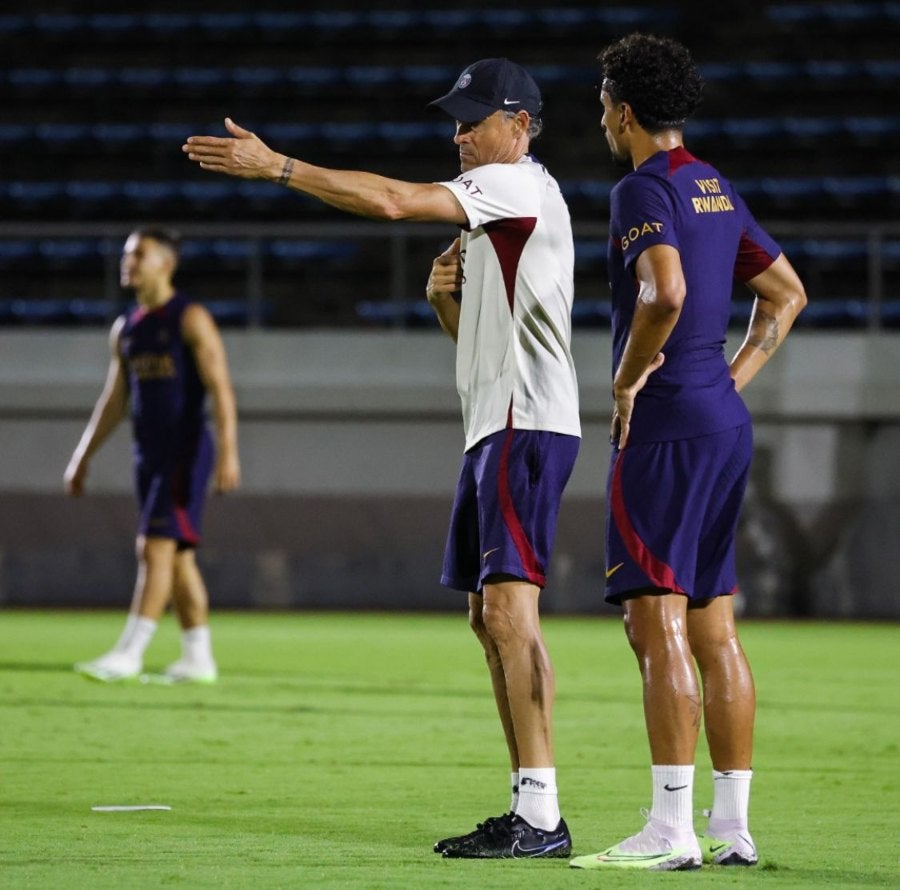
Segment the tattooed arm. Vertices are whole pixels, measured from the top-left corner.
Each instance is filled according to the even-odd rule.
[[[807,300],[803,285],[788,260],[782,254],[763,272],[746,283],[756,295],[746,337],[730,364],[730,372],[737,390],[741,391],[755,376],[784,339]]]

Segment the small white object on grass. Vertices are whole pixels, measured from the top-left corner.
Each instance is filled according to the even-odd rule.
[[[91,809],[96,812],[127,812],[152,810],[161,811],[168,811],[172,809],[170,805],[151,804],[146,805],[114,805],[92,806]]]

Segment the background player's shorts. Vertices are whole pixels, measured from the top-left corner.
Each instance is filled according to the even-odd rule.
[[[140,512],[138,532],[146,536],[168,538],[178,541],[180,546],[195,546],[200,542],[203,512],[209,480],[213,468],[214,452],[212,440],[207,429],[197,439],[194,451],[174,460],[156,461],[138,458],[135,464],[135,479]]]
[[[653,586],[685,594],[694,599],[705,599],[736,592],[736,576],[734,547],[738,520],[749,473],[752,448],[752,427],[747,424],[719,433],[682,440],[631,445],[612,454],[607,489],[606,601],[618,604],[629,592]]]
[[[441,581],[446,587],[480,593],[486,577],[496,574],[510,575],[543,587],[552,549],[561,497],[575,462],[581,439],[575,436],[543,431],[506,429],[485,437],[465,454],[452,510]]]

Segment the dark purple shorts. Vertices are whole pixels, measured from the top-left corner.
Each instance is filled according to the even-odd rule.
[[[210,433],[205,429],[197,440],[194,449],[181,457],[165,461],[153,461],[137,458],[135,465],[135,480],[140,512],[138,532],[146,536],[174,539],[184,546],[195,546],[200,542],[203,512],[210,477],[213,468],[214,450]]]
[[[544,431],[506,429],[487,436],[465,454],[452,510],[441,581],[447,587],[470,592],[480,592],[487,576],[499,574],[512,576],[543,587],[552,549],[561,497],[575,462],[580,442],[579,437]]]
[[[700,600],[736,592],[735,535],[749,472],[752,449],[752,427],[748,424],[718,433],[684,440],[630,445],[621,451],[612,450],[607,489],[606,601],[618,604],[630,593],[646,587],[664,588]]]

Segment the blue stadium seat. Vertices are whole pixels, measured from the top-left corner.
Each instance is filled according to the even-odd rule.
[[[35,137],[48,148],[63,148],[68,149],[72,143],[78,143],[83,141],[91,134],[88,125],[72,123],[54,123],[52,124],[36,124],[35,129]]]
[[[99,242],[93,239],[42,239],[38,244],[38,253],[43,260],[58,264],[80,264],[90,260],[95,260],[102,256]]]
[[[24,143],[30,141],[34,135],[34,130],[33,126],[27,124],[9,123],[2,123],[0,126],[0,145],[14,145]]]
[[[78,89],[89,90],[103,89],[114,81],[114,73],[112,69],[96,67],[74,67],[66,69],[63,73],[63,80],[66,85]]]
[[[229,79],[229,71],[225,68],[193,67],[175,68],[172,74],[175,85],[182,88],[189,88],[193,90],[205,90],[215,86],[227,86]]]
[[[283,82],[284,74],[281,69],[269,66],[261,66],[257,67],[238,67],[231,70],[231,77],[235,85],[243,89],[255,89],[269,87]]]
[[[266,251],[267,255],[288,264],[304,264],[313,261],[345,261],[354,257],[358,251],[356,243],[348,241],[332,241],[281,239],[275,239],[268,244]]]
[[[0,34],[5,38],[11,38],[20,36],[30,29],[32,22],[32,16],[4,14],[0,16]]]
[[[394,84],[398,78],[398,69],[390,66],[349,66],[344,71],[344,76],[349,84],[355,87],[373,87]]]
[[[285,75],[292,88],[317,89],[339,83],[342,79],[342,70],[336,66],[299,66],[287,69]]]
[[[9,70],[6,76],[9,84],[18,89],[47,89],[55,87],[62,83],[62,75],[60,71],[43,68],[20,68]]]
[[[35,258],[37,251],[37,245],[35,241],[31,239],[19,239],[5,240],[0,240],[0,268],[5,268],[16,265],[25,261],[30,261]]]
[[[137,31],[140,26],[140,20],[138,15],[131,13],[97,13],[89,16],[88,22],[91,31],[107,34],[111,36],[118,37],[131,31]]]
[[[168,88],[174,83],[172,71],[168,69],[158,68],[129,68],[122,68],[118,73],[118,80],[124,87],[153,90],[163,88]]]

